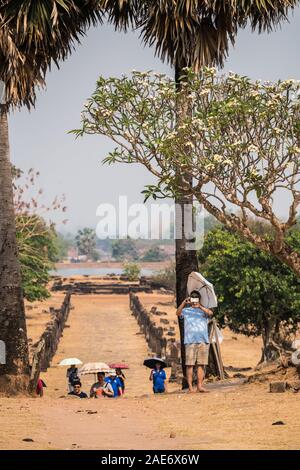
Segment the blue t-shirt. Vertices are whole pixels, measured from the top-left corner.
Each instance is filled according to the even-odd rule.
[[[119,394],[119,390],[120,388],[123,389],[123,382],[120,378],[120,377],[117,376],[114,380],[115,383],[117,387],[118,396]]]
[[[161,392],[165,390],[165,386],[164,383],[166,379],[166,374],[164,370],[154,370],[153,373],[153,388],[155,392]]]
[[[209,343],[208,332],[208,316],[200,308],[190,307],[185,307],[182,311],[181,315],[184,319],[184,344],[201,343]]]
[[[105,382],[106,382],[110,383],[113,389],[114,393],[114,397],[118,397],[119,395],[119,387],[121,387],[121,384],[119,378],[117,377],[113,379],[111,377],[107,377],[106,379],[105,377]]]

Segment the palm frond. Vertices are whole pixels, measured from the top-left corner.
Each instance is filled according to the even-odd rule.
[[[138,26],[140,18],[144,9],[146,2],[139,0],[100,0],[100,6],[105,13],[107,18],[110,23],[114,24],[115,28],[121,30],[126,30],[130,26],[134,28]]]
[[[239,27],[245,27],[249,22],[253,29],[270,31],[283,21],[287,19],[287,13],[297,5],[300,0],[173,0],[145,0],[141,21],[142,25],[142,36],[145,42],[151,46],[155,46],[157,54],[164,60],[168,60],[172,65],[187,66],[193,67],[196,71],[206,65],[222,65],[228,53],[229,44],[234,42]]]
[[[33,105],[36,97],[35,92],[37,87],[43,86],[46,72],[53,62],[58,66],[60,61],[65,59],[71,52],[75,44],[79,42],[81,37],[90,25],[94,25],[103,18],[103,11],[99,8],[99,0],[3,0],[0,6],[0,79],[6,84],[6,100],[7,106],[19,106],[24,104],[29,107]]]
[[[175,65],[192,67],[196,70],[205,65],[221,65],[228,52],[229,43],[234,41],[237,25],[233,20],[234,10],[225,7],[226,2],[232,6],[232,2],[214,1],[179,0],[175,2],[171,0],[157,1],[148,2],[149,7],[142,26],[142,34],[144,41],[151,46],[155,45],[157,54],[164,60],[166,59]]]
[[[261,32],[265,31],[270,32],[275,29],[284,21],[288,19],[288,13],[294,9],[299,4],[299,0],[236,0],[237,17],[239,26],[241,27],[245,27],[249,20],[252,29]]]

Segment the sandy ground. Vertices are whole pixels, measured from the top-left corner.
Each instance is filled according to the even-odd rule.
[[[163,396],[154,396],[151,392],[151,385],[148,379],[148,371],[142,367],[142,361],[148,353],[148,348],[128,307],[128,295],[110,296],[73,296],[73,307],[67,325],[51,368],[42,376],[47,384],[44,398],[0,398],[0,449],[277,449],[300,449],[300,408],[299,395],[288,391],[284,394],[269,394],[267,383],[243,385],[236,384],[222,385],[210,384],[210,394],[187,394],[180,391],[177,385],[169,386],[169,393]],[[131,367],[127,374],[127,393],[125,398],[114,399],[88,400],[66,397],[65,369],[58,366],[60,359],[76,355],[83,361],[98,360],[109,362],[116,360],[126,360]],[[228,333],[228,338],[221,344],[226,364],[254,364],[260,353],[260,343]],[[84,379],[84,390],[88,390],[92,377]],[[271,423],[282,420],[284,425],[275,426]],[[32,324],[29,330],[35,330]],[[29,438],[31,442],[22,441]]]
[[[129,309],[129,295],[93,295],[83,296],[72,296],[72,304],[74,308],[71,312],[63,337],[60,342],[58,351],[48,371],[41,377],[48,383],[47,396],[56,397],[66,394],[67,389],[65,375],[66,369],[57,365],[65,357],[78,357],[83,363],[90,362],[127,362],[131,367],[126,373],[127,395],[132,396],[150,392],[149,375],[147,369],[142,366],[143,360],[148,354],[148,348],[143,336],[139,331],[136,321]],[[83,388],[88,391],[94,380],[94,375],[82,377]]]
[[[264,385],[252,385],[212,392],[206,395],[171,394],[166,396],[99,400],[60,399],[52,400],[48,398],[25,400],[6,399],[1,403],[0,412],[1,425],[0,442],[0,449],[134,449],[299,449],[300,425],[300,415],[299,396],[295,394],[268,394]],[[271,424],[281,419],[286,425],[276,426]],[[35,442],[23,442],[24,438],[31,438]]]

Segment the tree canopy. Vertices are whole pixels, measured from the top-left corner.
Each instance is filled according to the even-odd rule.
[[[139,265],[136,263],[128,261],[125,261],[123,265],[123,274],[131,281],[137,281],[139,278],[141,270]]]
[[[75,238],[75,241],[78,249],[79,255],[85,255],[90,259],[97,260],[98,258],[96,250],[96,235],[95,230],[86,227],[84,228],[79,230]]]
[[[50,280],[50,270],[54,268],[54,262],[56,255],[56,249],[55,240],[56,236],[54,228],[48,226],[42,218],[37,216],[16,215],[17,236],[17,240],[19,251],[19,255],[21,267],[22,285],[25,298],[29,301],[43,300],[49,297],[48,284]]]
[[[199,259],[201,266],[201,271],[214,285],[218,299],[218,307],[216,315],[220,324],[229,326],[231,330],[251,336],[262,335],[264,347],[262,356],[262,360],[274,359],[282,347],[287,347],[292,336],[296,332],[300,319],[300,281],[289,268],[279,261],[273,256],[259,249],[252,244],[225,229],[219,228],[207,233],[203,247],[199,253]],[[300,249],[300,232],[293,232],[293,244],[297,244]]]
[[[16,235],[21,268],[22,285],[24,296],[28,301],[43,300],[49,296],[48,285],[50,278],[50,272],[54,267],[54,263],[57,259],[58,248],[57,247],[57,237],[54,225],[46,216],[53,211],[65,213],[64,197],[55,197],[51,203],[47,205],[44,204],[42,199],[43,189],[37,186],[39,173],[31,169],[25,174],[18,168],[13,167],[14,204],[14,208],[16,216]]]
[[[99,78],[95,92],[88,101],[82,114],[82,127],[74,132],[79,136],[85,134],[99,134],[107,136],[117,145],[104,161],[108,163],[120,162],[141,164],[157,177],[157,184],[146,186],[145,197],[174,197],[178,192],[194,196],[210,214],[227,227],[236,231],[259,247],[272,253],[291,267],[295,273],[300,274],[300,255],[287,243],[286,234],[296,223],[300,197],[299,185],[300,181],[300,82],[288,80],[273,83],[256,81],[232,73],[225,76],[218,76],[214,68],[206,68],[199,75],[186,69],[186,78],[179,92],[173,80],[164,75],[147,72],[133,72],[131,76],[119,78]],[[252,228],[253,216],[268,223],[272,227],[273,237],[256,233]],[[187,102],[190,110],[179,127],[176,123],[178,99]],[[278,213],[275,202],[283,198],[287,202],[284,221],[282,212]]]
[[[117,260],[137,260],[139,257],[135,241],[129,238],[125,239],[113,240],[112,245],[112,256]]]
[[[159,246],[156,246],[149,248],[144,254],[141,259],[143,261],[159,261],[164,260],[169,257],[168,256]]]

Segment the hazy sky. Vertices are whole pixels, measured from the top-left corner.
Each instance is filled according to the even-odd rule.
[[[113,146],[108,140],[99,136],[87,136],[76,141],[68,131],[79,126],[81,110],[85,101],[94,90],[98,75],[117,76],[135,70],[154,70],[172,74],[172,70],[155,57],[153,50],[143,47],[136,33],[118,34],[110,26],[101,26],[90,30],[70,58],[62,64],[60,70],[54,69],[48,74],[47,89],[39,94],[36,109],[30,112],[24,109],[10,116],[10,132],[12,160],[20,168],[25,170],[32,167],[40,171],[40,183],[45,192],[48,201],[55,196],[65,194],[66,198],[68,225],[64,228],[71,231],[83,226],[95,227],[97,222],[96,209],[100,203],[117,203],[119,195],[127,195],[130,203],[142,201],[141,189],[152,180],[148,172],[140,166],[103,166],[101,160]],[[275,80],[281,78],[293,78],[300,79],[300,61],[299,54],[300,32],[300,7],[290,17],[290,22],[285,24],[275,33],[259,35],[247,29],[240,32],[237,38],[235,47],[231,51],[224,70],[229,70],[255,78]],[[58,228],[63,216],[58,217]]]

